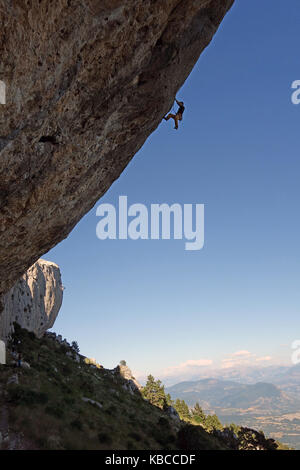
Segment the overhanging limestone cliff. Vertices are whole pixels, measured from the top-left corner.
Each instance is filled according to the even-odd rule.
[[[181,87],[204,48],[208,45],[234,0],[70,0],[15,2],[0,1],[0,79],[6,83],[7,103],[0,108],[0,293],[6,292],[14,283],[40,256],[67,236],[80,219],[106,191],[161,121],[162,117],[170,108],[177,90]]]

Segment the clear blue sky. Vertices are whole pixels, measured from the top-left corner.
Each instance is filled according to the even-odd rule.
[[[67,239],[44,256],[60,265],[65,286],[64,303],[54,328],[69,340],[76,339],[83,354],[94,357],[106,367],[113,367],[124,358],[135,372],[162,375],[163,369],[193,360],[210,359],[215,364],[227,355],[244,349],[259,356],[272,356],[272,361],[289,360],[290,342],[300,337],[299,243],[300,237],[299,206],[299,133],[300,107],[291,103],[291,83],[300,77],[298,41],[300,18],[299,0],[245,0],[237,2],[222,24],[212,42],[202,55],[178,96],[187,106],[179,131],[175,131],[171,122],[163,122],[100,202],[117,203],[119,195],[128,195],[128,203],[205,203],[205,245],[202,251],[184,251],[183,241],[166,241],[97,240],[95,232],[97,221],[96,206],[81,221]]]

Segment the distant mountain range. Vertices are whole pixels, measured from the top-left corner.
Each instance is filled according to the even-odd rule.
[[[189,406],[193,407],[197,401],[205,412],[211,414],[215,412],[223,424],[233,422],[237,424],[263,430],[268,435],[292,447],[300,450],[300,365],[289,366],[271,366],[262,368],[248,367],[241,369],[212,370],[213,377],[202,378],[197,380],[181,382],[166,388],[166,392],[170,394],[173,399],[179,398],[184,399]]]
[[[267,367],[247,367],[238,369],[236,368],[222,369],[215,371],[212,376],[222,379],[234,380],[243,383],[247,383],[266,382],[280,385],[284,385],[286,381],[291,382],[295,385],[300,388],[300,364],[289,366],[277,366],[275,365]]]
[[[296,400],[273,384],[264,382],[260,382],[253,384],[243,384],[233,381],[209,378],[195,381],[188,381],[179,383],[170,387],[166,388],[166,392],[171,394],[172,399],[181,398],[190,406],[194,406],[197,401],[203,409],[207,411],[217,411],[233,410],[264,413],[286,412],[300,408],[300,400]]]
[[[214,369],[206,370],[206,372],[198,373],[187,378],[189,382],[194,382],[203,379],[218,379],[222,381],[233,381],[242,384],[255,384],[259,382],[270,383],[278,386],[281,390],[300,395],[300,364],[291,366],[275,365],[264,367],[250,366]],[[175,383],[183,382],[181,376],[172,379],[162,377],[163,382],[167,384],[170,387]]]

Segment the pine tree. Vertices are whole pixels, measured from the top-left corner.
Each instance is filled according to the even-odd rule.
[[[234,423],[231,423],[228,427],[232,432],[234,434],[235,434],[237,437],[240,430],[240,427]]]
[[[177,399],[175,402],[174,406],[181,419],[184,420],[189,421],[191,418],[190,412],[188,406],[185,402],[184,400]]]
[[[206,417],[203,411],[198,402],[197,402],[192,410],[192,417],[197,424],[202,424],[200,425],[205,426]]]
[[[171,398],[170,394],[167,394],[166,397],[166,405],[169,406],[173,406],[174,408],[174,402]]]
[[[71,345],[71,346],[76,353],[79,353],[80,350],[77,342],[75,341],[73,341]]]
[[[213,415],[207,415],[206,417],[205,424],[206,430],[210,432],[214,430],[222,430],[223,428],[223,427],[217,416],[215,414]]]
[[[161,408],[165,408],[167,405],[167,399],[164,388],[161,381],[159,380],[155,380],[153,376],[149,374],[145,387],[143,387],[142,394],[151,404],[157,406]]]

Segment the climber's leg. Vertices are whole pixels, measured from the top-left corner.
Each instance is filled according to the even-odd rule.
[[[177,114],[174,118],[175,125],[174,129],[178,129],[178,121],[180,120],[180,116],[178,115]]]
[[[173,118],[175,121],[175,115],[171,113],[169,114],[165,117],[163,118],[167,121],[171,118]]]

